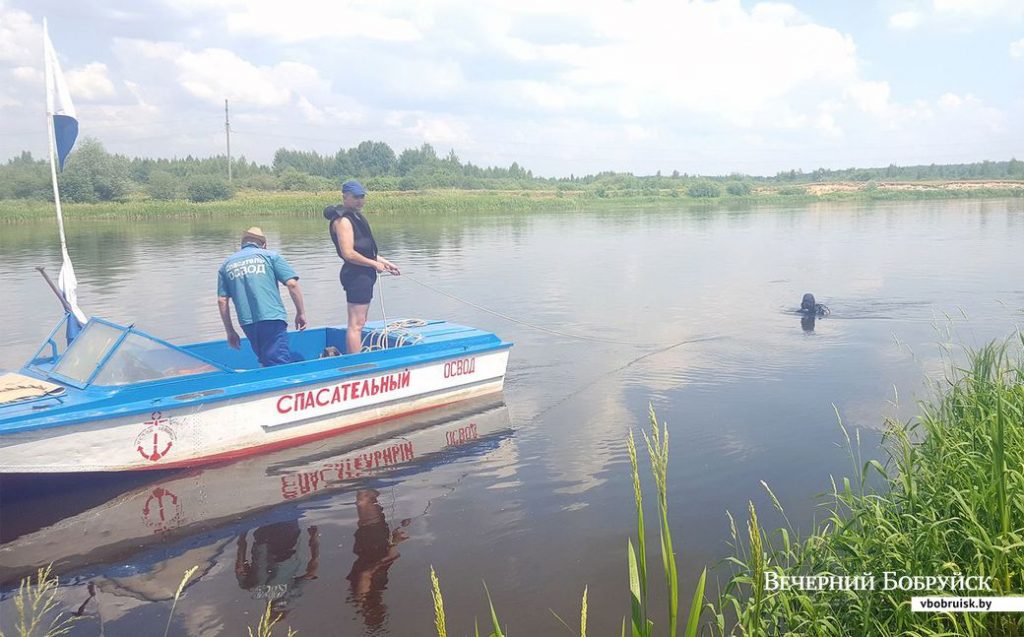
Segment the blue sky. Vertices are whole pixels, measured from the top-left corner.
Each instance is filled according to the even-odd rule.
[[[502,3],[444,0],[429,3],[249,0],[34,1],[0,0],[0,159],[27,149],[43,157],[46,137],[42,115],[41,22],[45,15],[79,112],[82,134],[98,137],[112,151],[141,156],[204,156],[224,152],[223,99],[232,102],[232,153],[267,163],[279,147],[333,152],[368,139],[387,141],[396,151],[426,143],[479,165],[509,165],[513,160],[547,177],[603,171],[773,174],[779,170],[920,163],[948,163],[1024,157],[1024,3],[1019,0],[899,0],[759,2],[617,2],[587,1]]]

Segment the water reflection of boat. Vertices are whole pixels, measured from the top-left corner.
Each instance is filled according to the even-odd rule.
[[[397,417],[501,391],[511,344],[491,333],[442,321],[424,321],[368,324],[363,337],[380,346],[373,350],[341,357],[321,356],[344,346],[346,329],[328,327],[291,333],[288,338],[297,362],[261,368],[247,344],[235,351],[224,340],[177,346],[135,329],[93,317],[69,344],[62,338],[65,319],[18,374],[0,375],[0,474],[138,471],[190,467],[298,444]]]
[[[27,529],[19,536],[0,546],[0,583],[9,584],[51,562],[58,574],[86,570],[117,562],[145,572],[147,561],[166,561],[169,552],[189,550],[197,545],[212,546],[253,528],[295,519],[293,504],[322,495],[360,489],[371,489],[383,479],[390,480],[469,455],[489,451],[511,431],[507,409],[502,401],[477,399],[424,414],[397,419],[302,446],[169,476],[119,494],[106,501],[41,528]],[[33,498],[26,498],[4,508],[4,519],[23,517],[17,506],[33,507]],[[87,486],[68,494],[77,501],[90,501]],[[146,558],[146,550],[159,544],[156,555]]]

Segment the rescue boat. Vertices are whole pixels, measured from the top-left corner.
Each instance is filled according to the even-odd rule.
[[[485,331],[440,320],[417,320],[367,323],[362,336],[370,351],[340,356],[330,354],[345,350],[346,327],[327,327],[289,333],[290,345],[297,362],[262,368],[246,341],[233,350],[225,340],[175,345],[136,328],[93,317],[69,344],[64,317],[29,362],[16,373],[0,375],[0,474],[111,472],[158,470],[190,467],[298,444],[502,390],[511,343]]]

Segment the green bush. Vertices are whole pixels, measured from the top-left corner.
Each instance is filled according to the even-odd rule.
[[[267,192],[272,191],[276,191],[280,189],[278,180],[273,174],[260,173],[256,173],[234,182],[240,188]]]
[[[310,175],[300,172],[293,167],[289,166],[282,171],[278,179],[278,182],[281,189],[291,191],[302,191],[304,192],[312,190],[310,182]]]
[[[129,171],[129,162],[124,156],[108,154],[100,142],[92,138],[85,138],[68,158],[64,171],[58,176],[62,199],[73,202],[122,201],[127,200],[130,188]]]
[[[313,192],[338,192],[340,189],[336,180],[318,175],[313,175],[309,177],[308,182],[309,190]]]
[[[396,191],[400,189],[399,186],[400,178],[387,176],[370,177],[364,181],[367,190],[380,192],[381,191]]]
[[[179,180],[171,174],[164,172],[155,172],[150,175],[147,191],[150,197],[154,199],[167,201],[181,198],[181,193],[179,185]]]
[[[44,161],[34,159],[30,153],[26,151],[18,157],[12,159],[5,165],[0,165],[0,198],[52,200],[52,188],[48,164]]]
[[[746,196],[751,193],[751,189],[750,185],[744,182],[735,181],[737,182],[730,182],[726,187],[726,191],[729,195],[738,196]]]
[[[92,179],[87,171],[69,168],[60,174],[58,178],[59,187],[62,200],[67,202],[88,203],[95,203],[99,200],[93,187]]]
[[[721,193],[720,187],[716,184],[709,181],[703,180],[694,183],[689,186],[687,190],[689,196],[696,198],[712,198],[719,197]]]
[[[785,186],[778,189],[777,194],[785,196],[799,196],[806,195],[807,193],[805,188],[798,186]]]
[[[222,178],[211,175],[196,175],[189,178],[186,189],[188,199],[193,202],[201,202],[225,200],[230,199],[233,195],[233,188]]]

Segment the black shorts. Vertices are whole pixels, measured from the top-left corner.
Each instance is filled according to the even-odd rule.
[[[341,268],[340,281],[346,293],[348,303],[362,305],[366,305],[371,302],[373,295],[373,288],[376,282],[377,276],[376,269],[358,266],[346,267]]]

